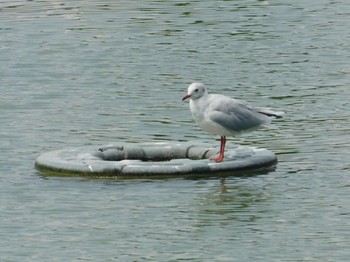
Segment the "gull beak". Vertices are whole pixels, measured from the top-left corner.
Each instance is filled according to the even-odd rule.
[[[191,97],[191,95],[187,95],[183,97],[182,100],[183,101]]]

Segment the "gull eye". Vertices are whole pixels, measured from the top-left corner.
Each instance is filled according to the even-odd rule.
[[[198,88],[194,90],[196,93],[200,90]]]

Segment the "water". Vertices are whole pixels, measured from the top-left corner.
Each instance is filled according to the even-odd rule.
[[[319,261],[347,261],[350,254],[349,160],[350,142],[349,104],[350,48],[350,7],[346,1],[142,1],[4,1],[0,2],[0,74],[1,78],[0,129],[0,218],[1,224],[0,261]],[[76,178],[46,177],[34,170],[34,160],[40,153],[70,146],[93,145],[98,146],[117,141],[138,142],[163,141],[195,141],[218,145],[214,137],[199,130],[191,118],[187,104],[180,101],[191,81],[203,81],[211,91],[237,97],[259,106],[269,106],[287,112],[285,119],[273,123],[270,128],[256,131],[228,140],[227,147],[237,144],[265,147],[278,154],[279,163],[276,171],[263,175],[247,177],[228,177],[223,185],[218,178],[191,180],[178,179],[117,181]]]

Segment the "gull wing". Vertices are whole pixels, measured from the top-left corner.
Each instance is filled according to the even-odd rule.
[[[258,112],[253,108],[238,100],[228,97],[220,95],[213,95],[208,112],[209,119],[223,127],[233,133],[236,132],[241,132],[247,130],[256,128],[261,125],[269,122],[269,117]]]

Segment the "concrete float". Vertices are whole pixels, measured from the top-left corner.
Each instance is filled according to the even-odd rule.
[[[217,149],[203,145],[194,145],[189,143],[175,142],[156,142],[154,143],[142,143],[138,144],[126,143],[116,143],[97,148],[93,146],[85,146],[74,148],[63,149],[44,153],[37,158],[35,162],[35,167],[40,171],[48,175],[57,175],[72,176],[77,175],[90,177],[113,178],[121,179],[126,178],[175,177],[211,176],[224,175],[222,176],[239,175],[252,171],[261,170],[269,170],[273,169],[277,162],[277,158],[275,154],[266,149],[251,147],[240,146],[236,148],[226,150],[225,159],[220,164],[208,159],[217,153]]]

